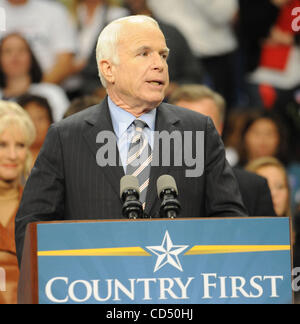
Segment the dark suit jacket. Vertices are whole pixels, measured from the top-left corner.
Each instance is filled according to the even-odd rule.
[[[106,143],[96,144],[96,138],[100,131],[113,131],[112,123],[106,98],[101,104],[92,107],[51,126],[42,149],[26,185],[19,211],[16,217],[16,237],[17,253],[20,261],[26,225],[31,222],[42,221],[72,220],[113,219],[122,219],[122,203],[120,197],[120,180],[124,173],[122,166],[110,166],[100,167],[96,162],[96,154],[100,147]],[[156,131],[192,131],[193,135],[200,130],[205,131],[204,174],[199,178],[189,178],[185,177],[186,166],[173,166],[171,160],[171,166],[152,166],[145,213],[154,218],[160,206],[156,191],[156,181],[160,175],[169,174],[175,178],[179,191],[179,197],[182,207],[181,217],[198,217],[247,216],[235,177],[225,158],[224,146],[211,120],[207,117],[188,110],[163,103],[157,108]],[[171,148],[171,157],[175,151]],[[192,148],[195,149],[195,140]]]
[[[242,169],[234,168],[233,170],[238,182],[243,201],[246,208],[250,216],[276,216],[273,206],[272,198],[268,184],[266,179],[256,174],[246,171]]]

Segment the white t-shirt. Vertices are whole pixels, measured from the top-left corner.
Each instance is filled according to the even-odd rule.
[[[25,5],[13,5],[7,0],[0,0],[0,8],[3,8],[6,16],[6,32],[0,32],[0,38],[11,32],[19,32],[28,40],[44,72],[49,71],[53,66],[55,62],[57,54],[64,52],[76,52],[76,34],[74,25],[66,8],[61,4],[55,1],[35,0],[29,0]]]
[[[50,106],[52,113],[54,122],[60,121],[63,117],[70,105],[70,102],[63,89],[55,84],[43,83],[37,84],[32,84],[27,91],[27,93],[43,97],[47,100]],[[0,89],[0,100],[3,99],[3,94]],[[14,101],[14,99],[10,99]]]
[[[119,18],[129,15],[129,11],[125,8],[114,6],[98,6],[90,22],[87,24],[87,17],[86,8],[82,2],[77,9],[77,13],[78,19],[80,23],[80,29],[77,34],[78,42],[78,49],[77,54],[75,59],[79,61],[88,61],[91,55],[95,55],[93,52],[95,48],[95,45],[99,36],[99,34],[106,25],[112,21]],[[64,89],[71,91],[79,89],[84,81],[84,80],[80,74],[69,77],[63,84]]]
[[[87,17],[86,8],[83,4],[79,4],[77,10],[77,14],[81,27],[80,31],[78,33],[78,41],[79,45],[78,50],[78,58],[81,59],[89,59],[89,58],[93,51],[100,32],[107,24],[116,19],[129,15],[129,11],[124,8],[120,7],[108,6],[107,10],[102,6],[98,6],[90,22],[87,24]]]
[[[231,25],[233,19],[238,10],[238,0],[148,0],[148,4],[153,12],[155,17],[175,26],[181,31],[187,40],[195,56],[199,57],[217,55],[222,55],[231,52],[237,48],[237,41],[232,30]]]

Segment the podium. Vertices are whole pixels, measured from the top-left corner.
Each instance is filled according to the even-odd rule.
[[[221,304],[247,303],[270,304],[292,304],[290,225],[288,218],[225,218],[219,219],[199,218],[168,220],[105,221],[32,223],[28,225],[25,239],[19,286],[19,303],[42,304],[82,304],[87,303],[110,304],[204,304],[208,303]]]

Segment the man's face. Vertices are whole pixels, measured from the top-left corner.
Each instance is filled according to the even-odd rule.
[[[197,112],[210,117],[213,121],[216,128],[219,134],[221,135],[223,130],[223,124],[221,120],[218,108],[212,99],[208,98],[205,98],[194,101],[179,100],[176,104],[177,105]]]
[[[4,73],[9,78],[18,77],[23,76],[29,73],[30,69],[31,61],[31,56],[27,45],[23,39],[16,35],[9,35],[2,43],[0,58],[0,63]]]
[[[132,110],[141,109],[145,111],[153,109],[159,105],[164,98],[166,89],[169,83],[168,67],[167,63],[168,51],[164,36],[158,28],[149,23],[141,24],[128,23],[123,26],[118,46],[119,64],[112,64],[112,78],[108,88],[108,92],[117,105],[123,108]]]
[[[24,134],[22,132],[16,125],[13,124],[8,127],[3,132],[0,136],[0,181],[15,181],[19,179],[24,169],[24,167],[28,150],[28,147],[26,146]]]

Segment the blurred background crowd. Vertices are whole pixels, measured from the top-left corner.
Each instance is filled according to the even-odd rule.
[[[2,263],[11,268],[9,274],[12,284],[18,273],[16,266],[14,240],[14,219],[26,179],[43,144],[48,129],[51,124],[99,102],[106,96],[99,79],[95,53],[96,44],[99,33],[109,22],[123,16],[139,14],[150,15],[158,21],[171,51],[169,61],[170,85],[166,95],[166,102],[192,101],[205,103],[210,115],[223,138],[229,163],[234,167],[246,169],[263,176],[268,180],[275,212],[279,216],[290,216],[293,226],[294,266],[300,266],[300,209],[300,17],[300,0],[97,0],[0,0],[0,8],[4,8],[6,16],[5,30],[0,30],[0,268]],[[216,121],[213,117],[215,106],[221,107]],[[2,300],[0,292],[0,304],[13,301]]]

